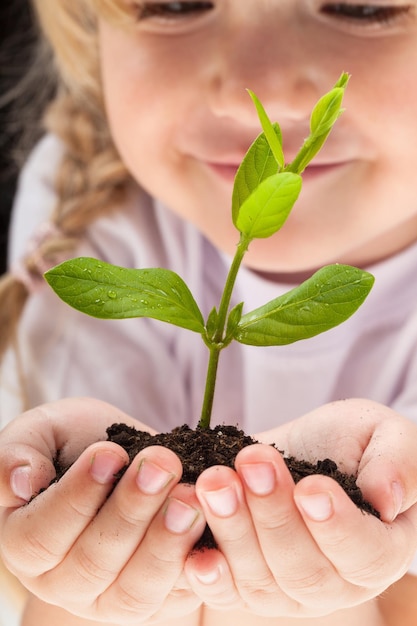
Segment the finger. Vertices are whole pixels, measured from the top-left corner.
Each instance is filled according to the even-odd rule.
[[[90,601],[93,594],[100,595],[112,584],[131,558],[144,538],[150,524],[165,502],[170,490],[181,477],[182,469],[181,462],[175,454],[166,448],[156,446],[147,448],[137,455],[110,496],[103,505],[92,523],[88,525],[74,544],[63,562],[48,575],[50,588],[54,580],[58,580],[66,595],[76,597],[79,603]]]
[[[4,513],[4,526],[2,536],[2,550],[4,559],[12,570],[23,579],[39,576],[55,567],[64,559],[70,548],[96,515],[112,488],[115,474],[128,462],[128,454],[119,446],[110,442],[102,442],[89,447],[58,482],[52,485],[26,506]]]
[[[331,563],[322,552],[312,537],[296,507],[293,496],[294,483],[290,474],[280,453],[274,447],[256,444],[243,449],[236,457],[236,469],[245,487],[245,495],[256,531],[260,547],[274,579],[287,598],[288,611],[295,616],[303,605],[313,612],[320,612],[323,606],[329,607],[327,596],[335,598],[338,603],[343,592],[344,583]]]
[[[380,513],[383,520],[387,522],[393,521],[398,513],[404,511],[417,502],[417,484],[414,478],[417,472],[417,426],[391,409],[378,403],[361,399],[351,399],[327,404],[292,422],[286,424],[274,431],[274,438],[279,449],[285,450],[286,454],[312,462],[329,457],[336,461],[341,471],[358,476],[357,483],[364,495]],[[269,443],[272,435],[265,433],[258,436],[259,440]]]
[[[193,546],[202,534],[205,527],[205,520],[193,486],[178,483],[170,492],[169,496],[150,525],[145,536],[126,566],[114,582],[98,599],[96,605],[98,611],[109,619],[122,621],[134,617],[137,621],[147,619],[153,616],[160,619],[169,617],[166,613],[167,607],[161,608],[175,586],[183,570],[186,559]]]
[[[287,423],[272,431],[278,449],[283,450],[286,455],[314,463],[325,458],[333,458],[340,466],[341,471],[352,474],[356,474],[363,455],[381,423],[395,419],[405,420],[387,407],[372,401],[354,398],[347,400],[331,402],[316,409],[295,420]],[[257,435],[258,440],[267,443],[271,443],[271,431]]]
[[[274,441],[278,449],[283,450],[286,455],[314,463],[325,458],[333,458],[340,464],[340,470],[349,473],[356,473],[364,450],[381,418],[378,404],[367,400],[357,399],[351,399],[329,403],[318,408],[293,421],[284,424],[272,431],[273,437],[271,442],[271,432],[261,433],[255,437],[260,441],[269,444]]]
[[[406,572],[412,555],[417,547],[417,534],[414,520],[407,514],[399,515],[393,524],[384,523],[372,515],[366,514],[359,510],[336,482],[326,476],[310,476],[300,481],[295,488],[295,500],[308,528],[321,550],[333,564],[343,579],[358,587],[371,591],[369,598],[382,591]]]
[[[56,476],[56,471],[53,461],[49,458],[34,450],[28,446],[22,445],[15,445],[13,448],[13,453],[2,456],[3,463],[1,467],[0,492],[0,506],[7,508],[15,508],[30,501],[34,496],[47,487]]]
[[[244,495],[242,485],[237,474],[231,468],[217,466],[206,469],[199,477],[196,484],[196,493],[203,507],[205,516],[215,538],[220,550],[226,559],[236,587],[245,605],[258,612],[270,614],[271,608],[276,609],[278,603],[285,607],[285,614],[294,609],[293,601],[289,601],[277,584],[267,564],[259,543],[257,534]]]
[[[377,405],[373,408],[378,415],[379,420],[364,451],[359,465],[357,482],[366,498],[370,501],[380,513],[383,520],[387,522],[392,522],[400,512],[404,512],[417,502],[417,484],[414,478],[417,474],[417,428],[415,424],[381,405]]]
[[[149,431],[146,427],[107,403],[87,398],[73,398],[40,406],[25,413],[8,424],[0,434],[0,506],[7,507],[19,506],[48,485],[55,475],[53,462],[59,453],[60,461],[64,464],[69,464],[75,460],[83,450],[91,444],[106,438],[106,428],[115,422],[124,422]]]
[[[190,586],[198,597],[203,601],[206,606],[219,610],[244,609],[243,603],[236,588],[230,569],[226,560],[219,550],[211,549],[209,550],[205,549],[191,552],[185,564],[185,573]]]

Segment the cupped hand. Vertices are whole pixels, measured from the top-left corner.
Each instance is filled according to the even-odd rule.
[[[114,487],[114,475],[128,464],[128,454],[116,444],[101,440],[107,426],[118,420],[138,427],[136,422],[113,407],[93,400],[73,399],[45,405],[12,422],[0,435],[0,501],[2,505],[0,524],[2,557],[9,568],[33,594],[49,603],[57,605],[83,618],[121,624],[140,623],[151,618],[160,619],[189,613],[202,603],[184,582],[183,566],[189,552],[204,530],[205,522],[194,488],[179,483],[182,471],[180,460],[170,450],[157,446],[144,449],[126,470],[121,480]],[[68,460],[78,457],[62,478],[30,501],[30,496],[49,484],[54,475],[53,459],[59,449]]]
[[[308,476],[295,485],[279,452],[269,445],[257,444],[241,450],[236,460],[236,471],[223,467],[208,468],[197,480],[196,493],[218,544],[218,549],[195,553],[187,560],[185,569],[190,585],[205,603],[214,608],[240,608],[262,616],[315,617],[357,605],[377,596],[406,572],[417,548],[417,427],[384,406],[367,401],[352,400],[327,405],[283,427],[256,437],[265,442],[273,441],[287,454],[313,462],[328,457],[335,459],[342,471],[355,474],[365,496],[381,514],[381,519],[360,511],[335,481],[325,476]]]

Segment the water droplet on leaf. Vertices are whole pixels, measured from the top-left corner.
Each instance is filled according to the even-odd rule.
[[[117,297],[117,293],[115,291],[109,290],[107,293],[108,297],[111,299],[116,299]]]

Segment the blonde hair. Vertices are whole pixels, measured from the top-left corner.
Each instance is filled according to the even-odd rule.
[[[48,63],[41,66],[40,70],[55,73],[56,94],[53,100],[47,107],[43,121],[44,129],[57,135],[64,145],[64,155],[58,170],[55,183],[57,202],[51,220],[53,226],[48,237],[39,240],[37,246],[23,261],[26,273],[35,280],[40,279],[46,265],[53,265],[65,250],[69,256],[88,225],[101,214],[121,205],[130,177],[113,144],[107,124],[100,77],[97,26],[98,15],[127,24],[129,20],[129,10],[124,0],[32,0],[43,36],[39,44]],[[18,321],[28,296],[27,281],[22,281],[17,274],[7,273],[0,281],[0,361],[9,343],[16,343]]]

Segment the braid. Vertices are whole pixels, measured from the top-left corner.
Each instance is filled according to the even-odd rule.
[[[18,322],[24,307],[28,293],[24,284],[11,275],[6,275],[0,280],[0,302],[2,303],[0,307],[0,362],[9,344],[16,345],[16,334]]]
[[[123,199],[127,183],[130,179],[128,172],[119,157],[108,134],[105,126],[100,119],[92,119],[88,112],[77,107],[69,96],[63,96],[52,105],[46,119],[48,129],[60,137],[67,149],[58,172],[55,184],[59,200],[53,219],[60,231],[73,236],[79,236],[91,222],[106,211],[119,204]],[[67,123],[71,118],[71,125]],[[99,124],[103,127],[98,129]]]
[[[117,154],[111,141],[95,141],[96,134],[92,122],[84,112],[76,109],[69,96],[62,96],[52,104],[46,119],[46,127],[60,137],[64,143],[66,150],[56,176],[55,187],[58,199],[51,220],[56,227],[55,234],[53,230],[24,260],[26,270],[34,280],[41,278],[44,270],[60,261],[63,254],[70,256],[87,227],[97,218],[121,205],[125,195],[130,176]],[[0,360],[8,344],[15,339],[17,324],[29,292],[27,287],[12,273],[8,273],[0,281]],[[71,119],[70,126],[67,119]]]

